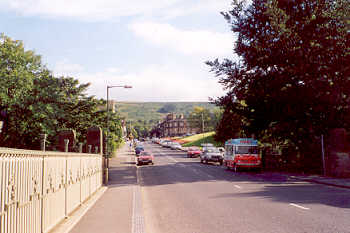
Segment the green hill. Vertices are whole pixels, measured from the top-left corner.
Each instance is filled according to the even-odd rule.
[[[122,116],[127,118],[127,119],[135,122],[140,121],[145,121],[152,125],[155,124],[158,120],[162,120],[168,112],[167,109],[170,112],[178,113],[178,114],[182,113],[186,116],[191,112],[192,112],[194,107],[197,106],[207,108],[211,110],[218,107],[210,103],[206,102],[117,102],[116,106],[117,110]]]

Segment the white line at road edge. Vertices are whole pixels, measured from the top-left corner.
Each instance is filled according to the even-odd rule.
[[[143,212],[142,208],[141,189],[139,181],[139,169],[136,169],[137,183],[134,187],[133,194],[133,205],[132,224],[132,233],[145,233],[144,220]]]
[[[290,205],[301,209],[308,210],[311,208],[304,207],[293,203],[288,204]]]
[[[242,187],[238,185],[235,185],[233,186],[239,189],[242,189]]]

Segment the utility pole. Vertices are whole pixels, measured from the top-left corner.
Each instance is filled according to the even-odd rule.
[[[203,112],[201,113],[202,125],[202,133],[204,133],[204,123]]]

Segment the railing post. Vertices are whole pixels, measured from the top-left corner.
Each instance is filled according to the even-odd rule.
[[[92,145],[88,145],[88,153],[91,153],[92,151]]]
[[[98,154],[98,146],[95,146],[95,154]]]
[[[82,153],[83,151],[83,143],[81,141],[79,144],[79,153]]]
[[[64,139],[65,147],[65,152],[68,152],[69,148],[69,139]]]
[[[41,144],[41,150],[44,151],[46,150],[46,144],[47,134],[40,134]]]
[[[40,194],[41,198],[40,200],[41,204],[41,217],[40,215],[41,221],[41,233],[44,233],[44,188],[45,172],[45,157],[46,156],[42,155],[42,172],[41,189],[41,196]]]

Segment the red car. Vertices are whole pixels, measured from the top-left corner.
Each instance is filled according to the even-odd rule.
[[[192,157],[199,157],[201,155],[201,151],[199,147],[190,147],[187,152],[187,157],[191,158]]]
[[[137,156],[137,166],[139,166],[143,164],[152,164],[153,166],[154,162],[154,157],[152,153],[147,151],[143,151],[138,155]]]

